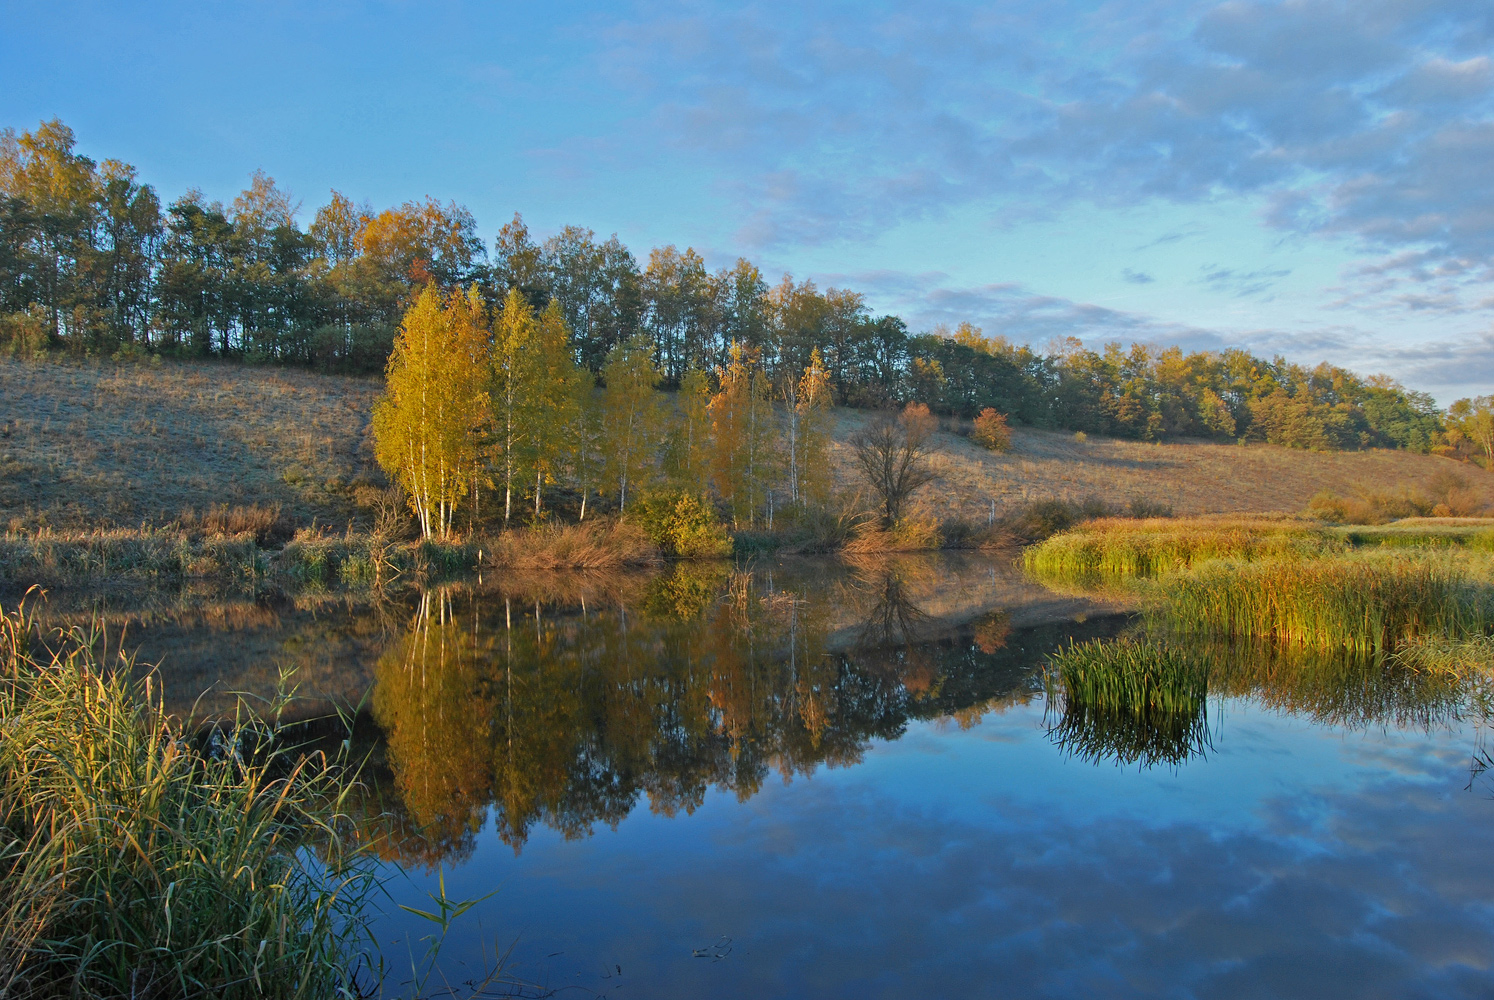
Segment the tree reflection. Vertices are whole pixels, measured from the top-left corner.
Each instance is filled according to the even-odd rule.
[[[422,845],[390,835],[385,849],[424,864],[469,849],[491,807],[497,834],[518,851],[538,825],[572,838],[621,822],[645,797],[651,810],[667,816],[698,809],[713,788],[750,798],[774,771],[785,779],[859,761],[871,739],[897,737],[910,720],[963,714],[962,723],[1042,690],[1037,676],[1042,652],[1063,638],[1057,631],[1024,645],[973,639],[967,634],[928,640],[930,617],[910,598],[906,579],[893,568],[871,572],[862,566],[842,588],[761,571],[681,564],[664,576],[599,604],[596,589],[568,596],[552,584],[541,595],[512,586],[495,593],[431,592],[415,607],[409,627],[378,663],[373,704],[400,817],[386,831],[424,829]]]

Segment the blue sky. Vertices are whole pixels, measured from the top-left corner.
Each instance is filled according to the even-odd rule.
[[[1070,3],[517,4],[497,3],[53,3],[0,2],[0,124],[23,129],[56,115],[76,129],[84,153],[129,160],[169,199],[194,186],[226,201],[261,167],[302,201],[305,220],[333,187],[379,208],[429,194],[468,205],[489,237],[517,210],[540,236],[571,222],[622,238],[642,260],[656,244],[694,245],[715,266],[746,255],[768,271],[863,290],[874,309],[901,313],[915,329],[965,320],[1039,347],[1058,336],[1245,348],[1390,374],[1442,400],[1494,390],[1494,3],[1413,0]]]

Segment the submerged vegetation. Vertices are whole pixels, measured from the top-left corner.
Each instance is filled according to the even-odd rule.
[[[369,941],[363,911],[376,885],[369,861],[345,818],[352,779],[342,760],[281,747],[265,724],[244,716],[200,740],[182,728],[126,669],[109,670],[95,660],[87,635],[56,635],[45,644],[26,615],[18,611],[0,619],[0,899],[0,995],[324,998],[360,994],[355,977]]]

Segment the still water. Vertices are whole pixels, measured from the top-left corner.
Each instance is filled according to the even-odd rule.
[[[371,606],[305,596],[293,602],[115,612],[146,659],[159,658],[171,698],[212,708],[237,689],[263,694],[280,664],[297,667],[308,712],[327,700],[364,704],[360,735],[372,750],[382,815],[368,822],[383,855],[409,866],[378,925],[397,983],[431,927],[396,904],[427,908],[442,876],[451,898],[485,898],[455,924],[442,949],[438,979],[457,986],[507,957],[487,995],[661,997],[1456,997],[1494,994],[1494,789],[1485,779],[1479,693],[1362,664],[1296,661],[1262,650],[1222,649],[1203,716],[1149,733],[1082,730],[1044,690],[1043,658],[1062,643],[1117,634],[1129,624],[1124,609],[1037,587],[1001,560],[925,556],[860,562],[766,562],[743,569],[684,565],[648,577],[504,579]]]

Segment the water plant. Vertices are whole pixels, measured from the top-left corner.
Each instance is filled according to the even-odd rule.
[[[1281,644],[1362,654],[1390,652],[1403,640],[1424,635],[1468,636],[1484,632],[1494,617],[1494,591],[1471,580],[1458,562],[1434,553],[1365,552],[1320,559],[1273,558],[1257,562],[1220,559],[1167,579],[1153,614],[1173,633],[1267,639]]]
[[[1305,558],[1344,550],[1344,542],[1315,524],[1294,519],[1255,517],[1162,519],[1101,519],[1055,535],[1024,552],[1024,564],[1029,571],[1043,578],[1082,583],[1118,582],[1160,576],[1213,559],[1230,558],[1245,560],[1291,557]]]
[[[272,728],[246,714],[213,732],[212,739],[196,739],[152,700],[150,681],[132,682],[127,661],[111,672],[96,660],[90,635],[55,634],[44,644],[29,616],[19,611],[0,617],[0,882],[0,996],[336,997],[360,993],[357,971],[370,955],[364,907],[378,884],[375,867],[351,829],[344,807],[356,782],[342,759],[280,745]]]
[[[1209,670],[1205,661],[1179,645],[1142,637],[1126,637],[1111,641],[1095,640],[1066,647],[1048,657],[1050,701],[1061,695],[1062,713],[1048,734],[1060,748],[1088,760],[1113,759],[1122,764],[1176,764],[1206,751],[1208,744],[1206,709]]]
[[[1202,707],[1207,691],[1208,670],[1204,662],[1179,645],[1143,638],[1129,637],[1111,641],[1094,640],[1065,647],[1049,657],[1049,668],[1060,681],[1066,700],[1102,709],[1140,715],[1152,712],[1193,714]]]

